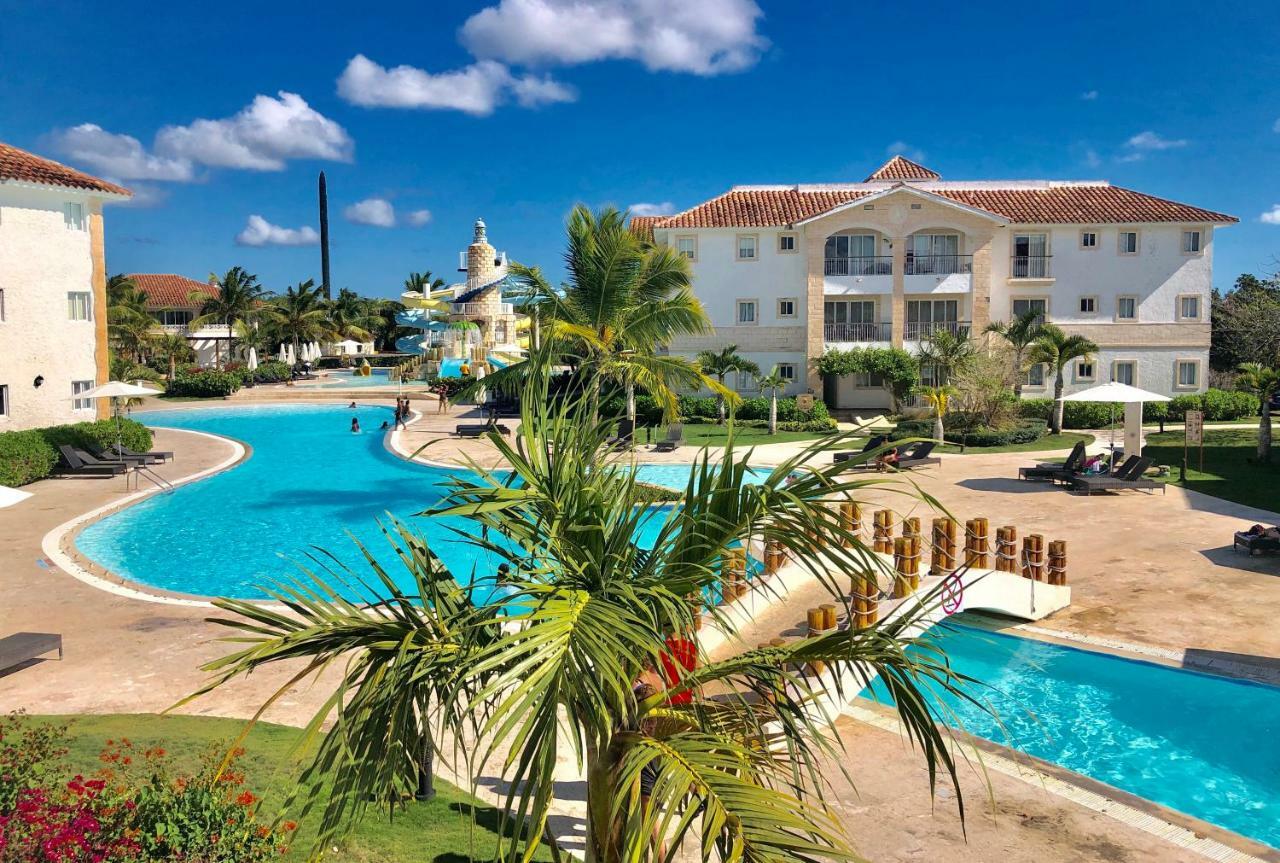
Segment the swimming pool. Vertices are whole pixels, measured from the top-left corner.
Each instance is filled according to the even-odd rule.
[[[1280,842],[1280,689],[960,626],[932,630],[957,670],[989,685],[969,690],[992,705],[999,719],[952,695],[934,701],[954,714],[948,722],[978,736],[1000,743],[1275,847]]]
[[[391,368],[372,368],[370,376],[358,376],[348,370],[329,372],[328,379],[321,386],[340,386],[345,388],[356,387],[366,387],[389,386],[395,384],[390,378]]]
[[[643,482],[684,492],[687,487],[691,470],[690,464],[639,464],[635,468],[636,477]],[[747,478],[761,484],[770,475],[771,468],[747,468]]]

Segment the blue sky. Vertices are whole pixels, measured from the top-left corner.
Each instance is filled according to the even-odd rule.
[[[895,150],[922,159],[946,178],[1096,178],[1239,216],[1242,222],[1218,234],[1215,283],[1226,288],[1238,273],[1280,270],[1280,20],[1271,4],[1073,2],[1054,9],[921,2],[912,5],[759,0],[576,0],[494,0],[342,6],[221,2],[217,7],[115,2],[0,3],[0,139],[120,181],[139,192],[139,201],[107,213],[109,271],[177,272],[198,278],[240,263],[276,290],[317,274],[315,175],[325,169],[329,181],[334,285],[373,295],[396,295],[407,271],[428,269],[451,278],[475,217],[485,217],[495,246],[559,275],[563,216],[574,203],[689,207],[738,183],[859,181]]]

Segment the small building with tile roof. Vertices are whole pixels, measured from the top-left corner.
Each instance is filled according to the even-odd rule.
[[[224,324],[208,323],[193,328],[191,322],[199,317],[200,309],[208,298],[220,296],[220,288],[214,279],[201,281],[177,274],[143,273],[132,273],[126,275],[147,299],[146,309],[156,321],[156,330],[185,336],[194,351],[196,364],[203,366],[214,366],[220,357],[225,358],[230,345],[230,332]]]
[[[109,369],[103,205],[130,198],[128,189],[0,141],[0,431],[34,428],[93,419],[108,415],[109,405],[75,396],[108,380]]]
[[[715,335],[681,339],[668,348],[685,356],[731,344],[766,370],[776,365],[795,393],[812,392],[836,409],[852,412],[888,409],[891,398],[873,379],[824,380],[815,369],[824,351],[868,347],[900,347],[916,352],[941,330],[979,337],[989,323],[1032,312],[1100,345],[1096,356],[1074,363],[1065,376],[1067,393],[1113,379],[1171,395],[1204,391],[1207,385],[1213,233],[1238,219],[1219,211],[1114,185],[1104,180],[951,180],[919,163],[896,154],[860,182],[739,186],[673,215],[633,218],[631,229],[690,258],[695,288],[716,327]],[[1024,396],[1052,396],[1050,370],[1034,366],[1025,373]],[[925,368],[923,383],[937,382],[939,371]],[[755,393],[754,380],[738,381],[744,393]]]

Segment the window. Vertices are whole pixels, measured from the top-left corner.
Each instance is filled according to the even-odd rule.
[[[750,372],[740,370],[737,374],[737,380],[736,389],[739,391],[747,391],[753,389],[754,377]]]
[[[1181,320],[1198,320],[1200,317],[1200,296],[1188,295],[1178,297],[1178,318]]]
[[[1043,387],[1045,384],[1045,368],[1044,364],[1036,364],[1029,367],[1025,384],[1030,387]]]
[[[793,234],[780,234],[778,238],[778,249],[779,253],[793,253],[797,251],[797,235]]]
[[[938,330],[945,330],[958,335],[964,328],[958,318],[958,300],[915,300],[906,302],[907,317],[905,338],[910,341],[926,339]]]
[[[1011,309],[1013,318],[1018,319],[1029,312],[1034,311],[1039,315],[1037,323],[1044,323],[1047,318],[1047,300],[1042,298],[1022,298],[1013,300]]]
[[[792,318],[796,317],[796,298],[783,298],[778,300],[777,315],[781,318]]]
[[[676,247],[679,254],[692,261],[697,261],[697,237],[689,236],[676,237]]]
[[[872,373],[856,373],[854,376],[854,386],[861,389],[872,388],[883,388],[884,384],[884,378],[880,375]]]
[[[915,234],[908,238],[905,253],[905,273],[917,275],[944,275],[963,272],[967,267],[968,258],[962,259],[960,255],[960,236],[955,234]]]
[[[1136,386],[1136,362],[1131,360],[1118,360],[1113,362],[1112,369],[1112,381],[1132,386]]]
[[[0,385],[0,417],[8,417],[10,414],[9,393],[9,389],[8,385]]]
[[[753,261],[757,259],[757,237],[754,235],[739,235],[737,238],[737,260],[744,261]]]
[[[1078,361],[1075,366],[1075,382],[1092,382],[1095,377],[1094,365],[1092,361]]]
[[[1198,230],[1183,231],[1182,250],[1184,254],[1199,254],[1201,251],[1201,232]]]
[[[874,301],[852,300],[854,301],[837,300],[824,302],[824,334],[827,341],[879,341],[880,326],[877,322]]]
[[[1022,233],[1014,235],[1010,277],[1016,279],[1044,279],[1050,276],[1049,263],[1048,240],[1047,235],[1040,233]]]
[[[842,234],[829,236],[825,241],[824,252],[825,267],[824,274],[830,276],[848,276],[889,275],[891,271],[891,257],[876,257],[876,236],[869,234],[860,234],[848,235]]]
[[[94,380],[72,381],[73,396],[94,388]],[[75,398],[73,401],[73,410],[88,410],[94,408],[93,399],[85,399]]]
[[[1178,388],[1198,388],[1199,384],[1199,362],[1194,360],[1178,360],[1176,364],[1176,383]]]
[[[1120,255],[1136,255],[1138,252],[1138,232],[1134,231],[1120,231],[1118,235],[1118,250]]]
[[[189,310],[177,310],[167,309],[157,311],[151,313],[152,318],[158,323],[165,326],[176,327],[182,327],[187,326],[195,315]]]
[[[1136,298],[1131,296],[1122,296],[1117,298],[1116,317],[1117,320],[1136,320],[1137,316],[1136,309],[1137,309]]]
[[[739,300],[737,303],[737,311],[736,320],[738,324],[755,324],[757,321],[757,304],[755,300]]]
[[[1097,248],[1098,240],[1098,234],[1093,231],[1082,231],[1080,235],[1080,248],[1090,250]]]
[[[92,319],[92,298],[90,292],[68,292],[68,309],[69,319],[75,321],[88,321]]]
[[[84,207],[82,203],[74,202],[67,202],[64,208],[64,218],[67,229],[81,231],[85,229]]]
[[[789,381],[795,381],[796,373],[795,365],[791,363],[780,363],[777,367],[778,375],[783,379]]]
[[[1096,304],[1097,298],[1093,296],[1086,296],[1079,299],[1079,310],[1081,314],[1086,314],[1091,315],[1096,313]]]

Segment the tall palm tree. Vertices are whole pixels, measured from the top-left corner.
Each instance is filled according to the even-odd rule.
[[[109,287],[107,316],[109,337],[118,353],[138,363],[143,363],[156,323],[147,309],[147,295],[139,289],[133,281],[123,276],[112,277],[114,285]]]
[[[210,281],[219,289],[216,296],[198,290],[191,293],[190,300],[199,304],[197,317],[191,321],[190,328],[197,329],[211,323],[226,325],[228,332],[228,361],[235,357],[235,331],[237,324],[245,326],[250,325],[262,307],[266,292],[259,283],[257,277],[236,265],[219,278],[216,274],[210,274]],[[215,340],[215,366],[221,368],[222,363],[219,340]]]
[[[769,374],[757,377],[757,384],[762,394],[768,393],[770,400],[768,423],[768,434],[772,436],[777,433],[777,411],[778,393],[791,382],[779,374],[776,364]]]
[[[167,381],[172,384],[176,374],[176,370],[178,362],[187,362],[195,359],[195,352],[186,337],[178,333],[157,333],[152,338],[151,343],[155,356],[167,361],[168,365]]]
[[[583,765],[586,809],[585,860],[600,863],[654,860],[651,843],[686,846],[702,860],[800,862],[851,857],[818,760],[828,751],[833,719],[809,703],[822,685],[796,670],[815,660],[857,680],[854,691],[878,674],[932,775],[941,771],[958,788],[952,750],[924,692],[957,693],[969,679],[951,669],[936,643],[911,638],[918,613],[760,648],[714,662],[699,651],[695,670],[676,672],[659,689],[635,686],[674,649],[668,639],[693,629],[703,592],[723,585],[727,552],[752,536],[779,543],[843,606],[850,573],[876,571],[874,557],[828,503],[834,497],[853,497],[870,482],[815,457],[830,444],[816,442],[761,480],[748,478],[748,455],[730,444],[715,462],[704,452],[693,467],[682,507],[647,510],[633,471],[609,457],[610,422],[593,422],[590,394],[548,405],[549,352],[539,352],[523,381],[522,418],[513,442],[492,435],[504,467],[456,473],[449,496],[427,516],[472,519],[457,538],[511,569],[499,601],[472,603],[472,588],[495,589],[493,579],[458,581],[405,524],[385,529],[408,579],[392,576],[366,548],[369,574],[325,566],[271,591],[291,613],[250,601],[216,599],[236,651],[205,667],[215,675],[198,695],[275,663],[288,663],[290,678],[267,703],[325,670],[337,673],[337,688],[309,725],[304,747],[314,759],[296,784],[304,806],[319,814],[316,849],[324,847],[372,805],[411,793],[417,782],[424,725],[476,774],[484,764],[501,764],[505,798],[497,831],[510,841],[499,858],[531,860],[538,852],[561,787],[562,761]],[[713,609],[702,615],[733,643],[736,634],[730,618]],[[642,796],[641,771],[654,778]],[[634,541],[645,524],[647,548]]]
[[[701,369],[705,373],[713,375],[723,388],[726,377],[731,373],[743,373],[758,376],[761,370],[757,364],[737,354],[737,345],[731,344],[725,346],[719,351],[705,350],[698,353],[696,360]],[[724,424],[726,411],[726,398],[723,392],[717,394],[718,424]]]
[[[322,289],[318,288],[310,278],[294,286],[288,286],[285,294],[274,297],[271,302],[262,308],[262,313],[273,325],[282,338],[292,343],[296,355],[302,343],[327,338],[333,333],[322,295]]]
[[[1236,380],[1237,387],[1257,394],[1261,400],[1261,412],[1256,453],[1256,461],[1261,464],[1269,464],[1272,438],[1271,421],[1271,400],[1280,390],[1280,370],[1264,366],[1258,363],[1245,363],[1238,367],[1239,374]]]
[[[1068,335],[1059,327],[1053,324],[1045,323],[1040,326],[1038,335],[1030,346],[1028,360],[1033,364],[1050,364],[1056,371],[1054,390],[1055,403],[1052,418],[1052,432],[1059,435],[1062,430],[1064,404],[1062,400],[1065,367],[1076,359],[1087,358],[1098,351],[1098,346],[1086,337],[1078,335]]]
[[[347,288],[342,288],[336,298],[326,303],[326,308],[332,330],[337,337],[363,342],[371,338],[373,329],[379,325],[380,321],[370,302]]]
[[[418,292],[425,296],[448,286],[444,279],[432,277],[432,273],[428,270],[422,273],[411,272],[404,282],[405,292]]]
[[[938,329],[933,332],[927,341],[922,344],[919,354],[920,366],[932,365],[936,371],[935,385],[945,385],[952,374],[966,366],[976,354],[976,347],[967,330],[952,331],[945,329]]]
[[[1026,353],[1039,334],[1040,328],[1044,322],[1042,313],[1035,310],[1028,311],[1008,322],[991,322],[986,328],[985,332],[999,335],[1011,346],[1015,375],[1014,392],[1020,398],[1024,383]]]

